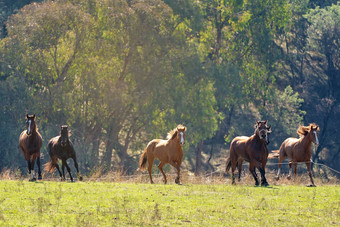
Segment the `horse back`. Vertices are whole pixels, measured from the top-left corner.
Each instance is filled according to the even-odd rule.
[[[246,146],[247,142],[249,139],[249,137],[245,136],[238,136],[233,139],[230,146],[230,156],[234,156],[232,157],[238,159],[239,157],[243,159],[248,160],[248,156],[246,153]]]
[[[280,149],[280,154],[287,156],[291,158],[292,158],[293,154],[294,147],[295,147],[299,140],[299,139],[291,137],[289,138],[288,138],[281,144]]]

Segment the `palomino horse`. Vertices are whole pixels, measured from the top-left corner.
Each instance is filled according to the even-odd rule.
[[[242,163],[245,159],[245,161],[249,162],[249,169],[253,176],[255,181],[255,185],[258,186],[259,184],[258,178],[256,173],[255,168],[258,168],[261,174],[261,185],[267,186],[269,185],[265,177],[265,168],[267,161],[268,156],[268,152],[267,145],[269,141],[268,138],[268,134],[271,133],[270,128],[272,127],[265,125],[267,124],[267,120],[265,121],[258,121],[256,122],[254,135],[250,137],[242,136],[234,138],[230,146],[230,156],[227,160],[226,172],[228,172],[231,166],[232,170],[232,183],[235,184],[235,179],[234,172],[238,164],[239,176],[240,180],[240,176],[242,167]]]
[[[163,170],[163,166],[168,163],[177,169],[177,178],[175,179],[175,183],[180,184],[180,168],[182,160],[183,154],[182,146],[184,145],[185,141],[185,135],[186,127],[182,125],[178,125],[177,127],[168,133],[167,140],[155,139],[149,142],[146,148],[140,158],[139,165],[139,170],[144,170],[146,167],[146,162],[148,162],[148,171],[150,179],[151,184],[154,184],[151,173],[153,164],[155,158],[159,159],[160,163],[159,163],[158,167],[164,178],[164,182],[166,185],[167,181],[166,176]]]
[[[36,116],[34,115],[30,115],[26,114],[26,130],[24,130],[21,134],[19,138],[19,146],[22,151],[25,158],[28,164],[29,175],[31,173],[31,177],[30,181],[36,181],[36,180],[34,172],[34,168],[35,160],[37,160],[38,172],[38,179],[41,180],[42,178],[40,167],[40,151],[42,144],[42,138],[39,132],[38,131],[36,124]]]
[[[61,125],[61,130],[60,135],[55,137],[51,139],[50,140],[48,144],[48,150],[50,157],[50,161],[44,165],[44,170],[50,172],[51,174],[56,167],[58,171],[61,179],[61,180],[65,180],[65,174],[64,170],[66,166],[68,172],[70,176],[71,182],[73,182],[73,178],[71,174],[70,168],[67,163],[67,159],[72,158],[80,181],[82,178],[79,173],[78,165],[76,157],[76,154],[72,143],[69,139],[68,125],[63,125],[62,127]],[[62,162],[62,174],[61,172],[58,163],[59,158]]]
[[[296,177],[297,171],[297,162],[305,162],[307,167],[308,172],[312,185],[310,186],[315,186],[312,176],[311,167],[311,158],[312,154],[311,147],[312,142],[318,145],[319,143],[318,137],[317,135],[319,130],[319,126],[312,122],[309,126],[299,126],[297,132],[300,137],[299,139],[295,138],[288,138],[284,141],[280,147],[279,151],[279,160],[277,176],[275,177],[277,181],[279,178],[281,164],[284,159],[288,156],[290,160],[289,165],[289,172],[288,179],[290,179],[292,174],[291,173],[291,165],[294,164],[294,174]]]

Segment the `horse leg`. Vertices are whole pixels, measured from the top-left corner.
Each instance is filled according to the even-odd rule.
[[[289,169],[289,176],[288,174],[287,178],[289,181],[291,179],[292,171],[292,162],[290,162],[288,163]]]
[[[150,183],[153,184],[154,184],[153,180],[152,179],[152,173],[151,175],[152,171],[152,167],[154,162],[154,157],[148,156],[147,160],[148,162],[148,171],[150,179]]]
[[[73,178],[71,174],[71,170],[66,161],[65,159],[65,165],[70,177],[71,182],[73,182]]]
[[[233,161],[231,163],[231,174],[232,172],[231,176],[232,180],[232,184],[236,184],[235,181],[235,174],[234,173],[236,169],[237,162]]]
[[[77,176],[80,181],[84,180],[83,179],[81,175],[80,174],[77,161],[75,154],[72,158],[74,162],[75,167],[77,172]]]
[[[240,183],[241,177],[242,165],[243,161],[242,160],[238,160],[238,174],[239,172],[238,176],[238,180]]]
[[[167,179],[165,174],[163,170],[163,166],[166,164],[162,162],[160,162],[158,166],[159,169],[163,176],[164,180],[164,184],[168,183],[167,182]]]
[[[311,170],[311,162],[306,162],[306,164],[309,176],[312,183],[313,184],[309,186],[315,187],[316,185],[314,183]]]
[[[59,173],[61,180],[63,180],[61,171],[60,170],[58,163],[55,164],[55,165]]]
[[[297,162],[295,162],[293,163],[294,171],[294,182],[296,180],[297,174]]]
[[[35,158],[33,155],[31,162],[31,177],[30,181],[36,181],[34,169],[35,162]]]
[[[275,178],[277,180],[279,180],[280,170],[282,163],[282,162],[285,158],[285,156],[284,155],[280,155],[278,162],[278,170],[277,174]]]
[[[171,165],[175,168],[176,168],[177,172],[177,176],[175,180],[176,185],[177,184],[181,184],[180,181],[180,165],[176,163],[177,162],[171,160],[169,163]]]
[[[42,180],[41,170],[40,157],[40,153],[39,156],[37,158],[38,174],[38,180]]]
[[[258,178],[255,170],[255,164],[254,162],[250,162],[249,167],[249,169],[252,174],[255,181],[255,186],[258,186],[259,184]]]
[[[261,167],[259,164],[258,170],[259,169],[261,176],[261,186],[267,186],[265,187],[269,186],[269,184],[266,179],[265,174],[265,168],[266,162],[263,162]]]
[[[28,169],[28,173],[31,174],[31,161],[29,158],[27,161]]]
[[[65,175],[65,164],[66,160],[62,160],[62,172],[63,180],[65,181],[66,180]]]

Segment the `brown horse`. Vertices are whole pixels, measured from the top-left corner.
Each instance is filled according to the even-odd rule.
[[[234,172],[237,165],[239,172],[239,181],[242,167],[243,160],[249,162],[249,169],[253,176],[255,181],[255,185],[258,186],[259,184],[258,178],[256,173],[255,168],[258,168],[261,174],[261,185],[267,186],[269,185],[265,177],[265,168],[267,161],[268,156],[268,152],[267,145],[269,141],[270,126],[267,126],[267,121],[257,121],[255,125],[255,130],[254,134],[250,137],[244,136],[240,136],[233,139],[230,146],[230,155],[227,161],[226,173],[228,172],[231,166],[232,170],[232,183],[235,184],[235,179]]]
[[[35,159],[36,161],[37,159],[38,173],[38,179],[41,180],[42,178],[40,167],[40,151],[42,144],[42,138],[40,134],[36,125],[36,116],[34,115],[30,115],[26,114],[26,130],[24,130],[21,134],[19,138],[19,148],[21,149],[26,160],[28,165],[29,174],[31,174],[31,178],[30,181],[36,181],[34,170]]]
[[[238,181],[242,180],[241,179],[241,175],[242,169],[243,160],[238,160],[237,164],[238,172]],[[267,131],[266,142],[265,142],[267,146],[270,142],[270,135],[272,131],[271,130],[271,125],[267,126]],[[229,162],[230,156],[227,160],[227,164]],[[269,155],[268,158],[270,158]],[[250,137],[245,137],[248,138]]]
[[[294,174],[296,177],[297,171],[297,162],[305,162],[306,164],[310,179],[312,184],[311,186],[315,186],[312,176],[311,167],[311,158],[312,154],[311,147],[312,142],[318,145],[319,141],[318,140],[318,136],[319,126],[312,122],[309,126],[299,126],[297,132],[300,137],[299,139],[295,138],[288,138],[284,141],[280,147],[279,152],[279,160],[277,176],[275,177],[278,181],[279,177],[281,164],[283,160],[288,156],[290,160],[289,165],[289,172],[288,179],[290,179],[292,174],[291,171],[291,165],[294,164]]]
[[[65,174],[64,170],[66,166],[70,177],[71,182],[73,182],[73,178],[71,174],[70,168],[67,163],[67,159],[72,158],[76,169],[79,180],[82,180],[82,176],[80,176],[76,156],[75,150],[74,150],[72,142],[69,139],[69,135],[68,126],[64,124],[61,128],[60,135],[55,137],[51,139],[50,140],[48,144],[48,150],[50,157],[50,161],[44,165],[44,170],[50,172],[51,174],[56,167],[58,171],[61,179],[61,180],[65,180]],[[62,174],[59,168],[58,161],[60,158],[62,162]]]
[[[186,127],[182,125],[178,125],[177,127],[168,133],[167,140],[155,139],[149,142],[146,148],[140,158],[139,165],[139,170],[144,170],[146,167],[146,162],[148,162],[148,171],[150,179],[151,184],[154,184],[151,173],[153,164],[155,158],[159,159],[160,163],[159,163],[158,167],[164,178],[164,182],[166,185],[167,181],[166,176],[163,170],[163,166],[168,163],[174,167],[177,171],[177,178],[175,179],[175,183],[180,184],[180,168],[183,156],[183,152],[182,147],[185,142],[185,135]]]

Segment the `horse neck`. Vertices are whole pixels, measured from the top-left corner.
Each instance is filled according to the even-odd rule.
[[[266,149],[266,144],[260,137],[256,132],[255,130],[255,134],[250,138],[253,142],[253,143],[258,145],[260,146],[264,146]]]
[[[303,147],[307,148],[308,149],[303,149],[308,151],[312,150],[311,149],[312,140],[311,140],[309,132],[308,134],[300,138],[301,143]]]
[[[178,139],[174,138],[175,139],[169,139],[168,143],[173,146],[175,146],[177,151],[182,151],[182,147],[181,147],[179,142]]]

